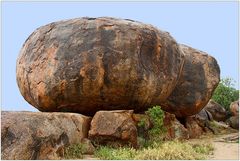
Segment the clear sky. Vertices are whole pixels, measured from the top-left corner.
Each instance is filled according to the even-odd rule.
[[[24,110],[31,111],[38,111],[27,103],[21,95],[17,86],[16,79],[16,60],[20,50],[24,42],[27,38],[36,28],[54,21],[86,16],[91,17],[109,16],[112,17],[126,18],[136,20],[153,25],[158,28],[169,32],[175,38],[177,42],[189,45],[192,47],[199,49],[208,53],[216,58],[221,69],[221,77],[230,77],[238,81],[238,28],[237,15],[238,13],[237,2],[150,2],[91,2],[8,2],[4,2],[2,5],[2,62],[2,102],[1,106],[2,110],[9,110],[20,111]]]

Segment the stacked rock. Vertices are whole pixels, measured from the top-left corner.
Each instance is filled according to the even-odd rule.
[[[164,110],[174,114],[178,117],[184,117],[196,114],[207,104],[219,82],[220,76],[220,70],[216,60],[211,56],[203,52],[184,45],[179,45],[169,33],[160,30],[152,26],[135,21],[124,19],[120,19],[105,17],[98,18],[78,18],[64,21],[54,22],[45,26],[40,27],[31,34],[22,47],[17,63],[17,80],[20,91],[26,101],[41,111],[51,111],[49,112],[62,111],[74,112],[88,115],[92,115],[100,110],[133,110],[137,112],[145,111],[150,107],[154,105],[161,105]]]

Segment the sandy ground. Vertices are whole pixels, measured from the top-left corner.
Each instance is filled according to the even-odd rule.
[[[211,141],[214,148],[214,150],[213,155],[209,156],[209,159],[212,160],[239,160],[239,143],[226,141],[229,138],[233,138],[238,136],[240,134],[236,133],[232,133],[234,134],[222,135],[217,137],[212,140],[209,141]]]
[[[239,133],[229,133],[231,134],[215,135],[207,136],[203,136],[203,138],[197,139],[192,139],[188,142],[197,143],[199,142],[212,144],[214,148],[213,154],[208,156],[207,159],[208,160],[239,160],[239,143],[236,143],[237,138],[239,137]]]

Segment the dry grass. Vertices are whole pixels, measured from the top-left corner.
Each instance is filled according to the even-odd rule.
[[[136,150],[131,148],[118,148],[116,149],[104,146],[99,147],[97,151],[95,152],[95,156],[101,159],[106,160],[160,160],[194,160],[205,159],[207,155],[208,155],[213,151],[213,147],[211,145],[201,144],[190,144],[185,142],[175,141],[168,141],[164,142],[156,142],[154,143],[150,146],[149,147]]]

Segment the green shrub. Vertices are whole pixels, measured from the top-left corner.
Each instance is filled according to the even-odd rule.
[[[149,130],[150,136],[155,137],[155,136],[159,136],[165,133],[166,131],[165,127],[164,126],[164,112],[161,108],[160,106],[155,106],[153,107],[148,109],[148,111],[146,111],[146,113],[149,117],[153,125],[153,126],[154,127]]]
[[[85,148],[83,144],[73,144],[69,146],[65,149],[64,154],[64,158],[67,159],[81,159],[83,157],[83,153],[85,150]]]
[[[239,91],[234,88],[234,80],[230,78],[221,79],[221,80],[219,84],[215,90],[213,95],[212,98],[215,101],[221,105],[228,111],[229,111],[229,107],[231,103],[231,102],[235,101],[239,99]]]
[[[145,128],[146,126],[146,120],[145,119],[141,119],[138,123],[137,126],[141,128]]]

